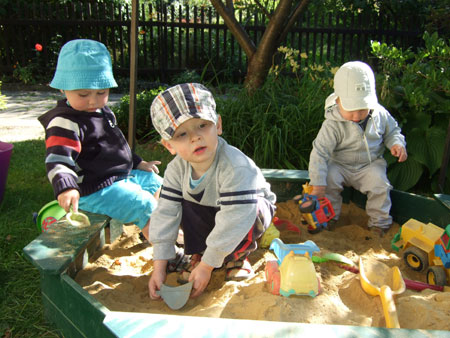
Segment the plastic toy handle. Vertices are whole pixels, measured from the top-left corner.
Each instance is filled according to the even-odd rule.
[[[429,284],[418,281],[411,280],[404,278],[404,281],[407,288],[410,289],[417,291],[421,291],[425,289],[430,289],[438,291],[444,291],[444,286],[434,285]]]
[[[393,295],[392,291],[389,286],[383,285],[380,289],[380,295],[386,322],[386,328],[400,328],[400,326],[397,313],[395,304],[393,299]]]
[[[450,287],[448,290],[445,286],[433,285],[418,281],[412,280],[405,278],[403,278],[406,288],[412,290],[417,291],[421,291],[425,289],[431,289],[437,291],[446,292],[450,291]],[[344,264],[338,264],[339,267],[346,270],[351,272],[357,274],[359,273],[359,269],[360,268],[351,266]]]

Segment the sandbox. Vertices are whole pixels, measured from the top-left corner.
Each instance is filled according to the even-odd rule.
[[[254,294],[237,293],[231,296],[224,310],[219,310],[226,315],[210,316],[215,307],[207,303],[207,293],[203,299],[189,300],[185,310],[166,312],[163,302],[151,303],[144,289],[149,276],[132,277],[141,280],[140,289],[128,291],[130,295],[142,294],[142,298],[148,298],[148,307],[162,308],[165,313],[152,313],[138,312],[127,305],[104,305],[111,296],[104,292],[105,300],[99,301],[77,282],[86,267],[101,256],[102,250],[107,250],[122,233],[121,226],[100,215],[90,215],[92,227],[73,229],[62,221],[55,231],[42,234],[23,249],[25,254],[41,273],[41,288],[47,319],[56,323],[66,336],[112,337],[165,336],[191,334],[198,336],[297,336],[304,333],[309,336],[324,335],[335,337],[354,336],[394,336],[423,337],[450,335],[445,326],[439,331],[431,327],[416,329],[384,329],[382,320],[374,319],[370,323],[360,314],[348,321],[343,318],[352,316],[354,305],[347,304],[348,314],[336,313],[334,324],[320,323],[315,319],[323,316],[316,311],[308,311],[308,304],[319,303],[325,308],[334,309],[332,302],[327,303],[327,290],[317,297],[296,299],[293,306],[284,297],[271,295],[267,290],[261,272],[265,258],[263,253],[255,253],[252,262],[257,273],[253,285],[247,286],[254,289]],[[392,213],[397,224],[401,224],[411,217],[443,227],[450,222],[448,208],[435,199],[392,191],[393,204]],[[371,312],[381,311],[377,301],[364,294],[357,282],[356,276],[326,262],[318,268],[322,279],[338,278],[349,281],[346,287],[335,292],[351,295],[356,292],[360,300],[359,306],[370,319]],[[264,172],[280,200],[297,195],[307,177],[303,171],[269,171]],[[248,309],[247,316],[233,319],[233,313],[247,304],[249,309],[254,307],[255,301],[259,304],[257,316]],[[352,201],[351,209],[364,203],[362,197],[350,191],[346,195],[347,202]],[[439,316],[439,309],[435,315],[425,308],[417,310],[420,316]],[[354,243],[358,247],[377,245],[373,239],[367,239],[365,243]],[[287,316],[297,311],[302,313],[303,323],[297,323],[295,317]],[[209,288],[221,290],[223,279],[221,283],[214,283]],[[354,235],[354,229],[348,228],[343,232],[348,236]],[[230,288],[239,288],[239,282],[233,282]],[[197,314],[182,313],[196,308]],[[278,312],[269,320],[264,320],[272,312]],[[295,217],[287,214],[279,214],[280,218]],[[442,314],[441,321],[445,321],[449,312]],[[129,276],[124,276],[122,283],[124,287]],[[407,275],[413,280],[421,277],[416,275]],[[267,297],[257,298],[259,294],[266,292]],[[438,302],[444,296],[434,295]],[[301,236],[300,241],[306,240],[308,236]],[[119,264],[126,268],[126,260]],[[445,202],[447,196],[439,196]],[[306,235],[306,230],[302,227],[302,233]],[[329,247],[322,250],[334,251]],[[119,276],[115,282],[121,283]],[[119,256],[112,261],[120,260]],[[402,307],[398,304],[399,313]]]

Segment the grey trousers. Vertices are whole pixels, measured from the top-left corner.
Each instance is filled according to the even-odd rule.
[[[335,219],[339,218],[341,212],[342,202],[341,192],[345,186],[350,186],[364,194],[367,195],[366,212],[369,217],[368,227],[372,227],[389,228],[392,223],[392,218],[389,213],[391,206],[390,191],[392,188],[386,174],[387,165],[385,159],[377,159],[368,166],[357,171],[349,170],[334,162],[330,161],[328,165],[326,196],[330,201],[336,214]]]

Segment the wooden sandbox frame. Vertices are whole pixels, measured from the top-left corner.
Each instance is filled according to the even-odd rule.
[[[42,233],[23,249],[26,256],[39,271],[42,299],[47,320],[54,323],[63,333],[65,337],[181,337],[187,336],[204,337],[298,337],[302,336],[315,337],[450,337],[450,331],[426,330],[390,329],[385,328],[336,325],[327,325],[232,319],[213,318],[110,311],[74,281],[75,274],[86,265],[93,254],[107,243],[111,242],[122,233],[122,225],[103,215],[88,214],[92,226],[83,228],[75,228],[62,221],[50,232]],[[391,213],[395,221],[402,224],[410,218],[414,218],[422,222],[431,222],[443,228],[450,223],[450,195],[435,195],[435,199],[393,190],[391,193],[392,205]],[[263,173],[281,202],[301,193],[301,185],[308,180],[307,172],[299,170],[280,170],[264,169]],[[365,203],[365,196],[351,189],[345,189],[344,194],[344,202],[352,201],[362,208]]]

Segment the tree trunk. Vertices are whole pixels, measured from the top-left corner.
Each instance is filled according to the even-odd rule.
[[[268,25],[264,32],[258,47],[256,47],[252,40],[244,29],[236,19],[234,15],[234,10],[229,0],[225,0],[229,7],[225,6],[222,0],[210,0],[219,15],[223,18],[226,25],[237,41],[248,58],[247,74],[244,83],[249,92],[261,87],[264,83],[272,63],[272,58],[280,44],[285,38],[289,30],[295,22],[297,17],[306,9],[309,0],[301,0],[293,9],[293,0],[280,0],[274,13],[270,18]]]
[[[278,46],[278,39],[283,30],[285,23],[288,19],[292,4],[292,0],[281,0],[275,11],[274,15],[271,18],[259,44],[256,52],[251,59],[249,59],[246,78],[244,83],[246,87],[250,92],[262,86],[266,78],[272,62],[272,58]]]

